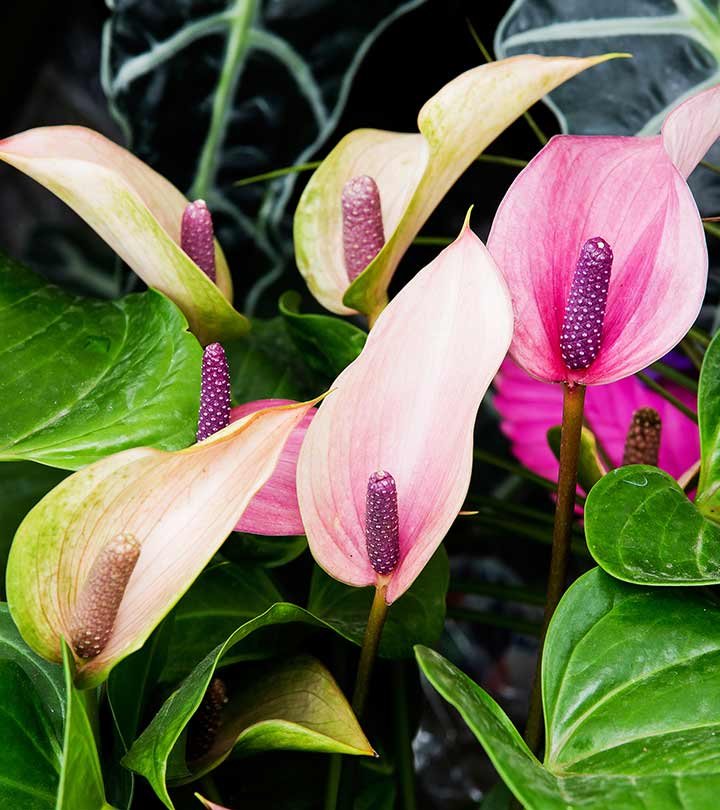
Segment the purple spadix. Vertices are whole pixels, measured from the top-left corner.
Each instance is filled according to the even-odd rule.
[[[214,232],[211,214],[204,200],[197,200],[188,204],[183,214],[181,226],[181,248],[200,268],[212,281],[216,282]]]
[[[631,424],[625,440],[623,459],[622,465],[641,464],[657,466],[658,462],[661,434],[661,419],[657,411],[649,406],[636,410],[633,414]]]
[[[608,241],[601,237],[595,237],[587,240],[581,248],[564,313],[560,337],[560,347],[563,360],[570,370],[586,369],[594,362],[601,348],[603,333],[603,326],[613,258],[613,254]]]
[[[400,553],[399,540],[399,521],[396,484],[393,477],[387,472],[380,470],[373,473],[368,480],[366,504],[366,542],[369,559],[373,568],[378,574],[385,575],[392,573],[398,565]]]
[[[75,608],[70,638],[75,653],[82,659],[91,659],[100,654],[106,646],[111,636],[120,605],[129,581],[139,558],[141,546],[135,536],[129,533],[119,533],[104,546],[94,561],[80,592]]]
[[[230,403],[231,393],[229,369],[225,351],[220,343],[212,343],[205,348],[202,363],[201,388],[197,433],[197,442],[202,441],[228,425],[230,420]]]
[[[362,175],[353,178],[344,185],[342,199],[343,241],[345,267],[350,281],[354,281],[382,249],[385,243],[379,188],[371,176]]]

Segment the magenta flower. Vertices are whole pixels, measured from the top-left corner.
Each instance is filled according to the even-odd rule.
[[[621,381],[588,389],[585,402],[585,420],[614,466],[622,465],[626,440],[635,412],[643,408],[652,407],[660,416],[661,426],[658,466],[677,479],[700,459],[698,428],[695,423],[632,375]],[[558,479],[558,461],[547,442],[547,430],[561,423],[563,394],[561,387],[536,380],[529,376],[510,359],[505,359],[495,380],[496,393],[494,404],[500,415],[502,432],[510,440],[513,454],[529,469],[552,480]],[[671,392],[689,407],[696,411],[696,398],[679,386],[667,385]]]
[[[707,253],[702,223],[686,179],[720,133],[720,87],[711,88],[681,105],[668,115],[661,135],[650,137],[562,136],[554,137],[516,178],[498,209],[487,244],[510,286],[515,316],[515,330],[510,352],[516,362],[531,375],[544,381],[592,385],[616,381],[639,371],[666,353],[687,333],[701,306],[707,280]]]
[[[477,409],[510,344],[512,317],[509,294],[501,275],[483,244],[466,225],[457,240],[414,277],[380,315],[360,356],[339,375],[307,431],[298,462],[297,484],[300,509],[311,550],[317,562],[333,577],[354,586],[382,585],[388,605],[404,593],[425,566],[462,508],[471,476],[474,425]]]
[[[296,479],[298,458],[306,432],[316,412],[316,408],[310,408],[291,434],[284,446],[273,474],[251,501],[235,529],[237,531],[268,536],[281,536],[300,535],[305,533],[298,503]],[[278,399],[266,399],[249,402],[232,409],[230,413],[230,423],[235,422],[266,408],[297,404],[290,400]]]

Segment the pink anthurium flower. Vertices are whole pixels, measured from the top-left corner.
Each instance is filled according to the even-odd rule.
[[[696,318],[705,292],[708,262],[703,226],[686,179],[720,132],[720,87],[714,87],[682,104],[668,115],[661,135],[649,137],[555,136],[517,177],[499,207],[487,244],[508,282],[513,299],[516,326],[510,354],[530,375],[545,381],[592,385],[616,381],[639,371],[665,354],[683,337]]]
[[[299,453],[308,428],[317,411],[311,407],[287,440],[272,476],[250,502],[235,529],[236,531],[269,536],[281,536],[300,535],[305,533],[298,503],[296,479]],[[290,400],[280,399],[267,399],[249,402],[233,408],[230,413],[230,423],[234,422],[265,408],[297,404]]]
[[[589,388],[585,402],[585,421],[614,467],[623,464],[627,439],[636,411],[651,407],[659,416],[661,428],[657,466],[678,479],[700,459],[699,433],[696,423],[633,376],[615,383]],[[494,404],[501,417],[501,429],[510,441],[513,454],[529,469],[552,480],[558,478],[558,460],[548,445],[547,434],[549,429],[561,423],[563,394],[561,387],[539,381],[531,377],[508,358],[503,363],[494,383],[496,390]],[[696,411],[696,398],[678,386],[668,385],[673,394]]]
[[[466,223],[459,237],[401,291],[381,314],[360,356],[343,371],[309,427],[299,457],[297,479],[299,504],[311,551],[322,568],[337,579],[354,586],[383,585],[388,605],[402,595],[422,570],[460,511],[469,485],[472,463],[473,430],[477,409],[510,343],[513,318],[507,288],[488,252]]]
[[[54,193],[84,219],[147,284],[165,294],[178,305],[188,319],[192,330],[204,345],[218,339],[240,336],[249,330],[248,321],[231,306],[232,286],[230,274],[221,248],[213,239],[209,213],[201,200],[191,204],[171,183],[129,152],[96,132],[78,126],[57,126],[32,129],[0,141],[0,159],[31,177]]]
[[[299,269],[316,299],[328,309],[341,315],[362,311],[372,322],[388,301],[387,290],[398,263],[428,217],[463,172],[502,131],[543,96],[577,74],[619,54],[582,58],[523,55],[475,67],[453,79],[425,103],[418,115],[418,133],[402,133],[371,129],[355,130],[344,137],[322,163],[307,184],[297,208],[294,223],[295,250]]]

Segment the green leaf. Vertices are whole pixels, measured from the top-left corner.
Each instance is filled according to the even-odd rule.
[[[0,465],[0,595],[4,595],[5,569],[10,548],[15,532],[25,516],[36,503],[66,476],[65,472],[39,464],[28,462],[7,462]]]
[[[587,428],[583,426],[581,436],[580,453],[578,463],[578,484],[585,492],[589,492],[592,487],[605,475],[605,470],[600,459],[596,440],[594,434]],[[561,426],[556,426],[549,429],[547,433],[548,444],[559,461],[560,455]]]
[[[178,449],[193,443],[198,409],[201,347],[187,331],[187,320],[171,302],[155,291],[132,295],[118,301],[104,302],[72,296],[49,284],[15,262],[0,256],[0,309],[4,309],[0,329],[0,460],[34,460],[53,466],[73,470],[126,448],[147,445],[165,449]]]
[[[401,658],[412,657],[414,644],[434,644],[440,637],[445,621],[445,602],[449,581],[449,569],[447,553],[442,545],[435,553],[408,591],[390,607],[381,638],[379,656],[389,658]],[[314,616],[326,622],[345,638],[357,644],[362,643],[375,588],[356,588],[347,586],[328,576],[323,570],[316,566],[313,575],[308,607]]]
[[[364,331],[342,319],[326,315],[310,314],[301,315],[299,309],[301,296],[293,291],[288,291],[280,298],[279,307],[281,315],[285,318],[290,336],[302,353],[309,367],[324,379],[333,380],[361,353],[368,335]]]
[[[645,585],[703,585],[720,583],[720,526],[704,517],[671,476],[655,467],[636,465],[614,470],[604,477],[589,494],[585,508],[585,531],[590,552],[603,569],[619,579]]]
[[[370,756],[374,754],[347,701],[329,672],[319,661],[306,654],[279,664],[266,665],[252,675],[250,683],[230,698],[222,714],[222,724],[212,747],[205,755],[191,763],[192,776],[186,777],[184,768],[180,773],[178,783],[193,781],[214,768],[230,755],[241,756],[276,750],[310,751]],[[167,777],[172,781],[173,775],[171,771]]]
[[[88,708],[97,697],[91,692],[81,692],[74,687],[74,661],[67,645],[63,645],[63,662],[67,700],[67,710],[64,734],[62,765],[58,790],[56,810],[103,810],[108,807],[105,801],[103,780],[93,731],[88,714]]]
[[[223,556],[235,562],[243,564],[252,563],[269,568],[282,566],[294,560],[307,550],[307,542],[305,536],[291,536],[287,537],[273,536],[267,537],[236,532],[231,535],[222,548]]]
[[[658,132],[667,112],[685,98],[720,82],[720,18],[716,4],[703,0],[607,0],[601,4],[560,0],[515,0],[496,30],[494,48],[497,59],[529,52],[544,55],[584,56],[607,51],[631,52],[633,58],[609,62],[553,91],[548,102],[560,121],[563,131],[578,134],[646,135]],[[699,167],[691,184],[702,210],[714,213],[720,204],[719,188],[712,171]],[[707,159],[715,163],[720,155],[720,148],[716,145]]]
[[[698,417],[701,445],[701,456],[702,460],[697,499],[698,507],[708,516],[720,521],[720,441],[720,331],[710,343],[704,357],[699,381],[698,400]]]
[[[539,763],[498,705],[462,672],[433,651],[419,646],[416,652],[421,668],[438,692],[456,708],[482,744],[502,778],[525,807],[541,810],[565,810],[569,807],[669,810],[680,807],[692,810],[711,807],[720,788],[720,761],[716,739],[720,726],[720,608],[703,596],[676,590],[659,591],[628,586],[595,569],[579,579],[565,595],[551,623],[543,657],[543,700],[546,716],[547,740],[544,766]]]
[[[224,641],[241,625],[259,615],[281,600],[282,596],[266,572],[261,567],[224,562],[206,569],[190,588],[174,610],[174,620],[166,662],[160,678],[164,681],[177,682],[187,675],[207,654]],[[247,659],[269,657],[273,651],[272,645],[256,648],[250,639],[235,655],[229,654],[222,660],[224,665]]]
[[[297,637],[298,624],[316,628],[329,626],[303,609],[290,604],[280,603],[272,607],[263,614],[239,627],[224,643],[215,649],[199,663],[182,683],[168,698],[148,726],[136,741],[123,761],[124,765],[147,779],[162,802],[172,810],[173,804],[167,791],[166,780],[169,759],[178,741],[201,703],[217,667],[228,652],[238,656],[249,638],[251,643],[259,646],[263,643],[278,643],[281,638],[287,639]]]

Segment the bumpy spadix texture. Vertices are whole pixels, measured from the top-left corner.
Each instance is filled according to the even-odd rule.
[[[366,535],[368,476],[377,470],[391,471],[397,490],[399,558],[387,584],[386,598],[389,604],[402,595],[427,563],[462,508],[472,469],[473,430],[478,407],[508,347],[513,327],[509,294],[500,273],[480,240],[465,226],[459,238],[408,283],[380,315],[360,356],[336,379],[308,429],[300,453],[297,478],[300,509],[312,553],[322,568],[335,578],[354,586],[376,585],[380,576],[370,560]]]
[[[377,471],[370,475],[367,487],[366,508],[366,541],[368,557],[373,568],[378,574],[387,575],[393,572],[398,564],[400,552],[399,541],[399,522],[396,484],[391,474],[384,471]]]
[[[634,412],[625,443],[622,465],[643,464],[657,466],[661,439],[661,419],[655,408],[645,407]]]
[[[379,188],[371,176],[361,175],[353,178],[344,185],[342,196],[343,250],[345,265],[349,280],[353,281],[367,266],[381,250],[385,242]]]
[[[206,203],[201,199],[188,204],[183,213],[181,228],[181,246],[183,250],[214,283],[216,279],[214,232],[212,218]]]
[[[82,586],[75,610],[73,626],[71,632],[71,641],[74,651],[80,658],[89,659],[96,657],[104,650],[110,638],[121,603],[131,576],[139,559],[141,547],[136,537],[129,533],[119,533],[99,553],[89,572],[86,582]]]
[[[572,370],[588,368],[596,358],[601,348],[603,324],[610,280],[612,264],[612,251],[607,241],[599,236],[586,241],[580,251],[565,310],[560,336],[560,345],[563,361]]]
[[[511,348],[512,358],[532,376],[550,382],[566,381],[591,385],[616,381],[643,369],[672,349],[692,326],[702,303],[707,280],[707,250],[701,219],[685,178],[720,132],[720,88],[715,87],[679,106],[667,117],[662,135],[651,137],[563,136],[554,137],[517,177],[499,206],[487,244],[507,281],[512,294],[516,325]],[[603,322],[601,351],[589,366],[572,368],[563,360],[560,342],[565,307],[571,290],[579,246],[598,234],[608,241],[614,253],[612,275]]]
[[[201,442],[228,425],[230,420],[230,405],[231,391],[228,362],[223,347],[218,343],[214,343],[207,346],[203,354],[200,403],[198,419],[197,440]]]
[[[224,707],[228,702],[227,690],[224,681],[216,676],[212,680],[198,709],[193,717],[189,727],[186,754],[187,759],[192,761],[199,758],[208,752],[212,747],[222,724]]]
[[[700,459],[698,428],[693,421],[635,377],[631,376],[617,382],[588,388],[585,400],[585,421],[607,455],[611,466],[616,467],[622,465],[628,428],[636,411],[649,407],[658,413],[662,422],[662,438],[657,465],[675,478],[680,477]],[[511,442],[512,452],[529,469],[552,480],[557,480],[558,462],[548,443],[547,430],[562,423],[562,387],[534,379],[508,358],[503,363],[495,382],[496,392],[494,404],[501,417],[501,429]],[[690,409],[697,410],[696,398],[688,391],[667,381],[662,383]]]

